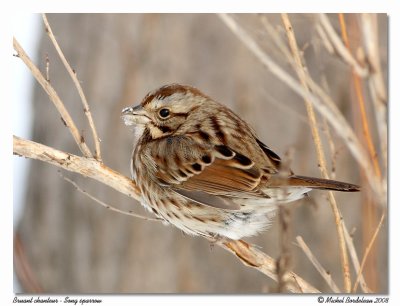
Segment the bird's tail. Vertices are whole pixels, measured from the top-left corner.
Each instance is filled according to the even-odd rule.
[[[295,187],[302,187],[314,189],[329,190],[348,192],[353,192],[360,191],[360,186],[353,184],[332,180],[310,177],[293,175],[288,178],[281,178],[275,177],[271,178],[271,180],[268,185],[270,187],[282,187],[286,186]]]

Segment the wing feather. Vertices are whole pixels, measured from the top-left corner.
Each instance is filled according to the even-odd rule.
[[[165,159],[155,158],[156,167],[155,176],[159,183],[170,187],[187,198],[189,198],[198,203],[221,208],[225,208],[238,209],[238,205],[229,200],[228,197],[239,198],[257,198],[265,196],[258,189],[263,173],[250,158],[226,146],[219,145],[211,146],[203,146],[188,137],[179,137],[179,145],[173,143],[178,139],[166,139],[159,143],[153,147],[150,156],[156,156],[160,155],[160,150],[165,150],[169,156]]]

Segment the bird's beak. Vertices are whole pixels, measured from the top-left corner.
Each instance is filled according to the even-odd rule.
[[[148,117],[146,112],[141,105],[138,105],[134,107],[127,107],[122,110],[122,114],[121,116],[124,121],[125,125],[144,125],[148,123],[151,119]]]

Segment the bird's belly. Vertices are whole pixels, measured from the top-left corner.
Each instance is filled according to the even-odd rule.
[[[225,237],[236,240],[244,237],[253,236],[267,229],[271,222],[276,210],[276,205],[270,205],[267,207],[246,206],[239,210],[229,210],[212,207],[191,202],[183,197],[178,199],[175,194],[168,195],[168,191],[164,190],[163,197],[154,202],[154,198],[142,196],[142,205],[166,221],[165,224],[169,223],[177,227],[187,234],[192,235],[198,235],[211,238],[220,237]],[[176,205],[169,204],[168,197],[174,195]],[[146,195],[146,191],[142,194]]]
[[[271,223],[279,204],[290,202],[302,198],[309,188],[288,188],[284,191],[277,188],[271,188],[266,192],[269,197],[265,198],[239,199],[235,199],[240,205],[240,210],[235,210],[223,209],[195,203],[182,196],[168,189],[157,185],[151,186],[148,184],[139,184],[142,192],[142,205],[169,223],[177,227],[187,234],[192,235],[197,235],[214,238],[217,237],[225,237],[236,240],[245,237],[253,236],[267,229]],[[152,193],[149,192],[149,186],[152,190]],[[154,189],[160,189],[155,192]]]

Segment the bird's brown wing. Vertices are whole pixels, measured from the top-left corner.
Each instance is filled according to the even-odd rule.
[[[201,190],[212,194],[236,197],[250,197],[259,196],[257,189],[261,176],[261,172],[254,166],[250,167],[247,169],[240,168],[241,165],[239,161],[234,158],[228,160],[215,157],[214,161],[209,165],[207,165],[200,171],[180,184],[180,188],[188,190]]]
[[[239,153],[228,147],[223,145],[217,145],[205,147],[185,137],[181,137],[178,139],[166,139],[159,143],[154,148],[157,150],[165,150],[168,154],[167,162],[155,159],[156,165],[156,171],[155,175],[159,182],[170,187],[180,194],[197,202],[216,207],[225,208],[238,209],[237,204],[233,204],[227,199],[232,198],[259,198],[265,196],[258,190],[258,186],[264,173],[249,157]],[[150,154],[156,156],[155,151]]]

